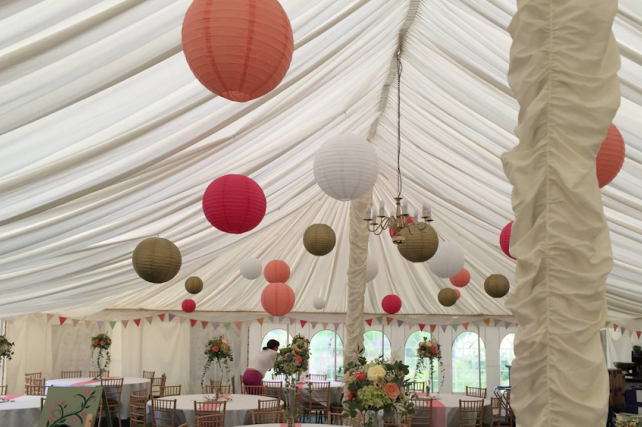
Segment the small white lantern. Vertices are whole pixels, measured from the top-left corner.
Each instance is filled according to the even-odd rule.
[[[366,273],[366,283],[370,282],[375,279],[378,274],[379,270],[378,264],[376,260],[372,257],[368,256],[367,260]]]
[[[436,253],[428,262],[431,271],[437,276],[443,278],[448,278],[457,275],[464,267],[465,258],[463,251],[459,245],[453,242],[440,242],[439,246]]]
[[[247,258],[240,263],[240,269],[241,275],[247,279],[252,280],[257,278],[261,275],[263,270],[261,262],[255,258]]]
[[[318,310],[321,310],[325,308],[326,303],[324,299],[319,297],[315,297],[317,298],[314,298],[313,303],[314,308]]]
[[[379,162],[373,146],[364,138],[356,135],[348,134],[335,136],[324,142],[318,150],[314,159],[314,171],[315,179],[320,188],[332,198],[343,201],[354,200],[365,194],[375,185],[379,172]]]

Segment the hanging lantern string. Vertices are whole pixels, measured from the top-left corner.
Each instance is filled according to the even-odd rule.
[[[397,197],[400,198],[402,191],[402,180],[400,164],[401,146],[401,76],[403,69],[401,61],[401,50],[397,50],[397,72],[398,94],[398,109],[397,144],[397,173],[398,171],[397,188],[398,192]]]

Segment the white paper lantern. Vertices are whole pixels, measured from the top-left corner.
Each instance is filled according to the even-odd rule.
[[[379,172],[379,162],[373,146],[364,138],[356,135],[348,134],[333,137],[323,143],[316,153],[314,160],[314,173],[316,182],[324,192],[333,198],[343,201],[353,200],[365,194],[375,185]]]
[[[314,298],[313,303],[314,308],[318,310],[321,310],[325,308],[326,303],[324,299],[319,297],[315,297],[317,298]]]
[[[257,278],[261,275],[263,270],[261,262],[255,258],[247,258],[241,262],[240,267],[240,271],[242,276],[248,279],[252,280]]]
[[[441,242],[435,255],[428,261],[431,271],[437,276],[443,278],[447,278],[455,276],[463,269],[465,260],[463,251],[459,245],[453,242]]]
[[[368,256],[367,260],[366,273],[366,283],[370,282],[375,279],[378,274],[379,270],[378,264],[376,260],[372,257]]]

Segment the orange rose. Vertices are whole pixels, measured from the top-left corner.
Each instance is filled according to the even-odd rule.
[[[299,355],[295,355],[294,359],[295,359],[296,362],[300,364],[302,361],[302,357]]]
[[[392,383],[388,383],[384,385],[384,390],[388,397],[394,402],[400,395],[400,390],[398,386],[396,384]]]
[[[217,346],[213,346],[212,349],[212,351],[217,352],[219,351],[219,347]]]

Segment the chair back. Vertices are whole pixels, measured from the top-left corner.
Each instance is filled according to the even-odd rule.
[[[263,386],[242,385],[242,394],[251,395],[260,395],[265,396],[265,390]]]
[[[486,399],[487,394],[487,390],[486,388],[482,388],[472,387],[466,386],[466,396],[482,398],[482,399]]]
[[[89,377],[94,378],[98,377],[100,375],[100,371],[99,370],[95,371],[90,370],[88,373]],[[102,372],[103,376],[108,377],[110,376],[110,371],[108,370],[103,370]]]
[[[216,380],[210,379],[210,386],[218,388],[219,387],[222,385],[222,380]]]
[[[415,412],[412,417],[411,422],[412,427],[418,426],[423,427],[433,427],[432,419],[433,421],[433,399],[420,398],[414,401],[414,406]]]
[[[43,373],[40,372],[36,373],[29,373],[25,374],[25,380],[24,384],[25,388],[25,394],[26,392],[26,387],[30,385],[32,385],[32,379],[37,378],[41,378],[42,374]]]
[[[460,400],[459,403],[459,407],[460,427],[482,427],[483,412],[484,406],[484,400],[474,400],[470,401]]]
[[[252,424],[278,424],[285,423],[285,411],[252,411]]]
[[[259,398],[258,403],[258,412],[268,412],[279,411],[281,408],[281,399],[276,399],[260,400]]]
[[[171,400],[161,399],[152,399],[152,427],[174,427],[176,424],[176,419],[177,415],[176,410],[176,399]]]
[[[155,377],[151,379],[151,396],[152,398],[156,398],[161,397],[160,391],[162,386],[163,387],[164,387],[166,383],[166,377],[164,373],[162,376],[157,378]]]
[[[320,405],[326,407],[324,408],[329,408],[329,404],[330,382],[310,382],[304,386],[301,393],[308,393],[309,395],[308,404],[311,409],[314,405],[316,411]]]
[[[143,378],[152,380],[155,376],[155,371],[145,371],[144,369],[143,374]]]
[[[278,375],[272,374],[272,380],[275,380],[282,381],[286,380],[286,376],[284,375]]]
[[[225,420],[226,406],[226,402],[194,401],[194,409],[196,417],[209,415],[216,414],[220,414],[222,418],[221,421],[224,425]]]
[[[265,395],[270,397],[281,398],[283,394],[283,383],[280,381],[261,381],[265,391]]]
[[[200,416],[196,416],[196,427],[224,427],[224,414],[216,413],[215,414],[211,414]]]
[[[308,376],[310,380],[317,381],[327,381],[327,374],[309,374]]]
[[[161,386],[160,389],[160,396],[162,397],[179,396],[181,395],[181,390],[182,386],[180,385],[174,385],[170,386]]]
[[[231,382],[232,394],[236,394],[235,379],[235,378],[233,375],[231,378]]]
[[[48,387],[44,385],[28,385],[26,386],[25,387],[25,395],[38,396],[45,396]]]
[[[608,369],[609,381],[609,406],[618,406],[625,407],[625,399],[624,395],[625,389],[625,380],[623,371],[619,369]]]
[[[501,425],[502,401],[501,397],[497,398],[491,397],[491,416],[490,423],[491,427],[500,427]]]
[[[61,377],[62,379],[75,378],[81,378],[82,376],[82,372],[81,370],[79,371],[61,371]]]
[[[103,387],[105,395],[107,399],[109,409],[112,415],[114,415],[120,419],[119,415],[121,412],[121,399],[122,389],[124,378],[119,378],[109,379],[101,378],[101,386]]]
[[[146,405],[148,398],[148,393],[146,388],[142,389],[133,391],[130,395],[130,427],[146,427]]]
[[[407,391],[413,393],[421,393],[425,392],[425,382],[423,381],[416,381],[409,383],[407,387],[406,388]]]
[[[404,417],[399,414],[396,413],[392,414],[384,414],[383,419],[383,426],[405,427],[410,426],[412,420],[411,416],[406,416]]]
[[[8,394],[7,391],[7,385],[0,385],[0,396],[4,396]]]

